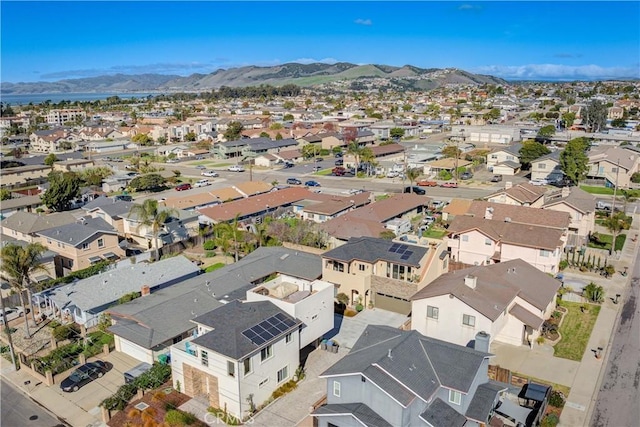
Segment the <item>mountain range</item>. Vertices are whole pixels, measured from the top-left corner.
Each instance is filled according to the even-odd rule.
[[[379,78],[388,80],[388,84],[399,88],[419,90],[430,90],[448,84],[466,84],[470,85],[495,84],[507,84],[505,80],[491,76],[474,74],[454,68],[440,69],[433,68],[424,69],[409,65],[400,67],[384,65],[360,65],[341,62],[336,64],[316,63],[307,64],[291,63],[268,67],[250,66],[218,70],[209,74],[194,74],[187,76],[152,74],[128,75],[120,74],[45,82],[0,83],[0,94],[75,93],[172,92],[202,92],[223,87],[241,87],[265,85],[279,86],[290,84],[307,87],[340,81],[359,81],[364,84],[366,79]]]

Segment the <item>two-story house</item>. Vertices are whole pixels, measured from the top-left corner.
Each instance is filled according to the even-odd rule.
[[[101,218],[81,217],[75,222],[43,230],[37,233],[40,243],[59,254],[56,260],[56,268],[59,276],[63,276],[71,272],[81,270],[106,259],[117,259],[125,255],[120,247],[117,231]]]
[[[448,270],[448,254],[443,245],[434,244],[427,247],[407,244],[378,238],[361,237],[351,239],[345,244],[322,254],[322,262],[323,280],[336,284],[338,293],[345,293],[349,298],[350,304],[355,305],[359,303],[366,307],[371,303],[377,307],[405,314],[410,312],[410,296],[427,283]]]
[[[416,293],[412,298],[412,328],[427,336],[464,346],[469,345],[480,331],[488,332],[490,343],[494,340],[514,345],[524,345],[531,346],[540,335],[543,322],[550,317],[556,306],[556,294],[562,283],[522,260],[518,259],[485,266],[477,266],[444,274]]]
[[[531,180],[541,179],[545,179],[552,182],[562,179],[564,175],[561,168],[560,161],[560,155],[561,151],[558,150],[534,160],[531,163]]]
[[[568,228],[569,234],[567,244],[576,247],[584,245],[588,242],[588,237],[594,232],[595,226],[596,196],[586,192],[578,187],[564,187],[559,191],[548,194],[545,198],[545,202],[542,208],[547,211],[551,210],[570,213],[570,222]]]
[[[504,189],[491,194],[485,197],[484,199],[490,202],[515,205],[537,207],[541,207],[544,203],[544,195],[547,189],[541,186],[537,186],[527,183],[518,184],[514,186],[512,182],[506,182]]]
[[[482,218],[466,216],[460,216],[453,220],[448,230],[447,244],[451,253],[451,260],[471,265],[485,265],[520,258],[533,265],[542,271],[556,274],[566,242],[566,231],[554,228],[489,220]]]
[[[137,244],[141,246],[155,249],[160,248],[167,244],[183,241],[191,237],[198,235],[199,229],[198,212],[192,212],[180,209],[169,209],[165,207],[159,206],[158,211],[169,210],[169,216],[163,225],[156,239],[151,225],[144,223],[136,212],[130,212],[123,217],[124,234],[127,239],[131,239]]]
[[[633,146],[609,146],[603,145],[592,147],[588,153],[588,165],[587,178],[600,180],[605,186],[609,187],[628,188],[631,183],[631,176],[639,170],[640,160],[640,152]]]
[[[386,326],[368,325],[348,355],[323,372],[320,377],[327,379],[327,403],[312,412],[319,427],[342,426],[376,426],[381,427],[414,426],[463,427],[487,425],[507,388],[488,379],[489,358],[493,356],[488,353],[488,343],[478,340],[476,349],[456,345],[421,335],[416,331],[403,331]]]
[[[303,324],[269,301],[242,302],[235,300],[192,320],[197,326],[196,336],[171,346],[172,381],[175,388],[192,397],[204,396],[211,406],[224,409],[241,420],[249,414],[253,405],[258,406],[267,400],[276,389],[292,378],[299,366],[299,332]]]
[[[519,152],[522,146],[519,142],[506,147],[497,149],[488,154],[486,158],[487,164],[487,168],[496,174],[511,176],[519,172],[521,167],[520,160],[520,156]]]
[[[37,233],[45,230],[73,223],[76,221],[75,217],[68,212],[63,212],[44,215],[40,215],[28,212],[20,211],[13,214],[0,222],[2,229],[2,234],[13,238],[31,243],[39,241]]]

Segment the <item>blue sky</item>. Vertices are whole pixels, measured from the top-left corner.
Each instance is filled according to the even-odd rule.
[[[456,67],[470,72],[488,74],[510,79],[597,79],[640,76],[640,1],[600,2],[585,1],[553,2],[498,1],[390,2],[385,1],[329,2],[296,1],[280,2],[199,1],[193,2],[161,1],[124,2],[108,1],[86,2],[38,2],[1,0],[0,82],[49,81],[120,73],[127,74],[153,73],[187,75],[249,65],[269,66],[290,62],[348,62],[359,64],[412,65],[425,68]]]

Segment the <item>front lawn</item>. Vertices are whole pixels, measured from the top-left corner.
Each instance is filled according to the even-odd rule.
[[[432,227],[423,233],[423,237],[435,239],[440,239],[447,234],[447,230],[440,229]]]
[[[614,189],[612,188],[606,187],[594,186],[580,185],[580,188],[584,191],[592,194],[605,195],[613,195],[614,193]]]
[[[225,264],[223,263],[216,263],[205,268],[205,273],[213,272],[214,271],[225,266]]]
[[[318,171],[314,173],[314,175],[323,176],[328,176],[332,175],[332,169],[325,169]]]
[[[610,250],[613,238],[613,235],[607,234],[597,233],[597,242],[593,238],[588,242],[588,247],[596,248],[601,249]],[[620,251],[623,247],[626,240],[626,234],[619,234],[616,238],[615,251]]]
[[[559,305],[566,308],[567,312],[561,325],[559,331],[562,339],[554,346],[554,356],[577,361],[581,360],[585,352],[593,328],[601,308],[599,305],[560,301]],[[585,306],[585,311],[581,311],[581,306]]]

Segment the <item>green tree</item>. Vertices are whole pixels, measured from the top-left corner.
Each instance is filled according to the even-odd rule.
[[[113,175],[113,171],[111,168],[103,166],[92,168],[83,170],[80,174],[81,179],[89,186],[100,186],[105,178]]]
[[[538,142],[532,140],[528,140],[523,142],[522,146],[519,152],[520,156],[520,161],[523,166],[523,169],[529,169],[532,161],[551,152],[546,146]]]
[[[405,133],[405,130],[401,128],[397,127],[395,127],[390,129],[390,136],[395,139],[399,139],[403,137]]]
[[[68,209],[72,200],[80,196],[80,179],[76,173],[71,172],[54,171],[48,174],[49,187],[42,196],[42,202],[50,209],[58,212],[63,211]]]
[[[2,276],[19,295],[22,307],[26,310],[27,306],[24,299],[24,294],[26,290],[29,304],[31,300],[31,288],[32,282],[31,277],[38,272],[46,272],[45,268],[41,263],[43,253],[47,250],[41,243],[30,243],[24,247],[11,243],[2,248],[1,253],[1,257],[2,263],[0,267]],[[27,338],[31,337],[29,326],[25,313],[25,323]],[[31,317],[35,325],[35,312],[31,308]]]
[[[194,131],[193,133],[192,131],[185,134],[184,139],[186,141],[196,141],[197,137],[197,136]]]
[[[628,228],[628,219],[625,212],[615,212],[610,216],[604,219],[603,224],[612,234],[612,241],[611,245],[610,254],[614,254],[615,249],[616,240],[621,230]]]
[[[269,129],[274,130],[280,130],[284,128],[283,124],[281,123],[275,122],[277,123],[272,123],[269,128]]]
[[[48,166],[53,166],[54,163],[59,160],[55,154],[53,153],[51,153],[47,155],[44,160],[44,164]]]
[[[380,239],[389,240],[393,240],[395,237],[396,239],[396,235],[393,231],[389,230],[385,230],[381,232],[380,231],[379,237]]]
[[[585,178],[588,171],[588,158],[586,154],[586,150],[587,148],[582,138],[577,138],[570,141],[560,155],[560,165],[563,172],[572,182],[576,184]]]
[[[136,191],[145,191],[154,190],[163,187],[166,181],[166,179],[160,175],[155,173],[151,173],[145,175],[139,176],[133,179],[129,184],[132,189]]]
[[[458,157],[463,153],[460,149],[453,145],[451,145],[444,147],[441,151],[441,153],[444,157],[449,158],[454,158]]]
[[[540,128],[537,134],[537,138],[538,140],[547,141],[555,134],[556,130],[554,125],[547,125]]]
[[[593,100],[584,108],[581,114],[585,127],[588,132],[598,132],[605,128],[606,124],[607,116],[607,108],[601,101],[597,100]]]
[[[321,148],[316,144],[311,143],[303,146],[301,151],[304,158],[308,159],[314,157],[320,152]]]
[[[165,224],[178,215],[177,211],[175,209],[167,208],[159,209],[157,200],[151,199],[147,199],[141,204],[133,204],[129,212],[128,217],[138,222],[138,231],[143,228],[145,228],[151,232],[154,243],[154,260],[159,260],[159,248],[158,239],[160,231],[164,230]]]
[[[214,226],[214,233],[217,237],[216,242],[219,242],[218,246],[223,246],[225,239],[228,243],[227,246],[232,245],[233,249],[235,262],[239,261],[239,253],[240,243],[243,238],[243,231],[239,229],[239,214],[237,214],[232,222],[223,222],[219,223]]]
[[[277,134],[276,132],[275,140],[282,140],[283,138],[282,134],[279,131]]]
[[[270,136],[267,132],[263,131],[264,132],[261,132],[259,136],[262,137],[266,138],[270,138]]]
[[[11,191],[5,188],[1,189],[0,190],[0,201],[8,200],[12,198],[12,196]]]
[[[406,170],[406,177],[410,182],[412,186],[416,180],[422,173],[422,171],[418,168],[410,168]]]
[[[294,116],[292,114],[288,113],[284,115],[283,118],[284,121],[292,121],[294,120]]]
[[[604,301],[604,290],[602,286],[600,286],[593,282],[591,282],[584,287],[583,292],[585,297],[590,301],[598,303]]]
[[[492,108],[491,110],[483,115],[483,119],[489,121],[494,121],[498,120],[501,116],[501,111],[497,108]]]
[[[626,212],[627,206],[627,204],[634,201],[638,199],[639,195],[638,190],[621,189],[621,193],[624,199],[624,206],[623,211]]]
[[[168,140],[166,136],[159,136],[157,139],[157,143],[161,145],[163,145],[167,144]]]
[[[444,169],[443,169],[438,173],[438,177],[440,180],[444,180],[446,181],[451,180],[453,176],[450,171],[448,171]]]
[[[567,112],[563,114],[562,115],[562,122],[563,120],[565,128],[570,128],[573,124],[576,118],[576,114],[573,112]]]
[[[231,141],[240,139],[241,134],[244,129],[244,127],[241,122],[237,121],[233,121],[228,123],[227,129],[225,131],[223,135],[227,141]]]
[[[413,108],[413,106],[409,104],[405,104],[402,106],[402,110],[405,112],[410,112]]]
[[[360,146],[357,142],[353,141],[348,144],[347,149],[347,153],[352,155],[354,156],[356,173],[357,172],[360,164],[361,155],[362,155],[364,147]]]
[[[140,133],[135,135],[131,138],[132,141],[144,146],[149,145],[152,141],[152,139],[146,134],[144,133]]]
[[[617,128],[625,128],[627,124],[627,121],[623,118],[620,118],[612,120],[611,125],[612,127]]]
[[[289,110],[295,107],[295,103],[292,101],[288,100],[283,103],[283,108]]]

